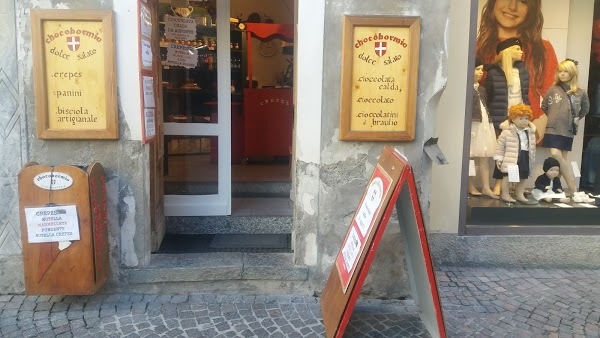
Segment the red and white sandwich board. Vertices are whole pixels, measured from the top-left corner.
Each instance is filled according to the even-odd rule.
[[[397,211],[407,257],[409,278],[411,285],[411,295],[420,309],[420,319],[433,337],[446,337],[443,315],[425,230],[412,169],[405,159],[390,147],[385,147],[375,168],[345,237],[321,297],[321,308],[327,338],[342,337],[344,333],[385,229],[395,206]]]

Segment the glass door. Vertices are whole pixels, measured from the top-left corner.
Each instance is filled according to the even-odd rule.
[[[181,11],[171,9],[170,2],[161,6],[164,16],[161,44],[164,114],[164,206],[165,216],[214,216],[231,214],[231,97],[229,0],[213,0],[200,2],[190,2],[193,6]]]

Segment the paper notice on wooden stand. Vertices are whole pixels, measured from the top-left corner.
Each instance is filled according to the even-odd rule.
[[[78,240],[80,239],[79,225],[77,213],[76,205],[65,205],[63,206],[40,207],[32,208],[25,208],[25,213],[27,225],[27,234],[29,243],[41,243],[65,241]]]

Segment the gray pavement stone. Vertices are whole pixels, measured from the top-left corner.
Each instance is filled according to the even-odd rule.
[[[111,295],[77,296],[42,296],[0,295],[0,336],[5,337],[217,337],[325,337],[320,308],[320,299],[312,296],[280,295],[161,294],[143,294],[123,293]],[[436,273],[448,337],[600,337],[600,270],[440,267]],[[409,301],[360,299],[348,324],[345,337],[430,337],[418,316],[418,308]]]

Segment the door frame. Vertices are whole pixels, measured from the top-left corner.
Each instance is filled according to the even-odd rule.
[[[230,88],[231,82],[230,57],[230,0],[218,0],[217,5],[217,73],[218,123],[164,123],[164,135],[203,136],[217,136],[218,144],[218,193],[211,195],[164,195],[164,210],[165,216],[212,216],[231,215],[231,95]]]

